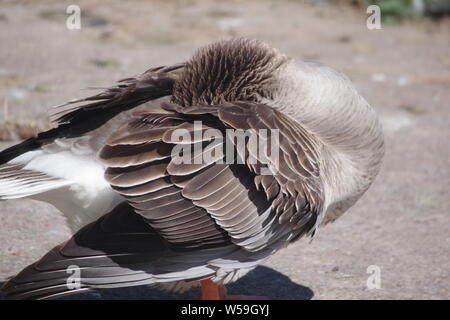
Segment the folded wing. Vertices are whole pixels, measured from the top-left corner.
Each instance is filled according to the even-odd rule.
[[[36,264],[32,265],[6,284],[4,289],[11,298],[45,298],[77,292],[67,288],[67,266],[76,265],[82,268],[80,290],[99,288],[173,282],[184,283],[210,277],[225,283],[236,279],[288,243],[314,230],[323,205],[323,194],[319,175],[318,156],[312,147],[317,142],[306,138],[305,132],[296,122],[265,105],[237,102],[220,105],[183,108],[168,104],[164,106],[168,113],[150,113],[137,116],[110,136],[98,157],[108,168],[104,176],[114,190],[127,200],[109,214],[82,229],[67,243],[57,247]],[[259,129],[279,129],[279,154],[277,160],[268,153],[263,157],[253,151],[248,140],[242,151],[232,139],[215,139],[206,131],[213,130],[227,134],[227,129],[249,130],[260,135]],[[233,144],[243,163],[227,163],[219,151],[229,141]],[[182,145],[200,149],[197,153],[174,153],[174,148]],[[189,139],[181,141],[176,138],[177,129],[189,135]],[[268,171],[261,175],[264,165]]]

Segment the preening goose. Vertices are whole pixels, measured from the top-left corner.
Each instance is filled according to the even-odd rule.
[[[320,226],[336,219],[355,203],[368,188],[378,173],[384,151],[383,136],[376,114],[344,75],[326,66],[294,60],[257,40],[235,39],[219,42],[202,48],[186,63],[151,69],[136,77],[122,80],[117,85],[86,99],[73,100],[65,105],[76,106],[62,112],[56,120],[57,127],[3,151],[0,155],[0,200],[28,197],[49,202],[65,214],[75,233],[71,239],[53,249],[39,261],[29,266],[3,286],[2,290],[12,299],[50,298],[100,288],[158,284],[173,290],[184,290],[201,283],[203,298],[225,298],[224,284],[234,281],[284,247],[305,235],[313,236]],[[74,286],[66,269],[79,266],[79,282]],[[270,147],[261,152],[255,151],[255,141],[264,141]],[[224,152],[231,145],[234,157],[230,163]],[[237,132],[248,134],[241,142],[230,134]],[[149,101],[154,103],[137,111],[132,109]]]

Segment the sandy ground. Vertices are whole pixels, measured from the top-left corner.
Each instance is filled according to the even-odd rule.
[[[365,25],[365,9],[333,5],[314,5],[298,1],[181,1],[174,1],[90,1],[75,1],[81,7],[82,30],[67,30],[65,23],[67,5],[74,1],[0,1],[0,123],[5,117],[16,122],[47,124],[47,107],[90,93],[79,89],[94,86],[106,86],[121,78],[136,74],[154,66],[184,61],[200,46],[216,40],[240,35],[262,39],[293,57],[321,62],[343,71],[353,80],[360,91],[379,113],[385,127],[387,151],[382,171],[371,189],[353,208],[335,223],[322,229],[312,243],[301,241],[280,252],[231,287],[230,291],[236,293],[267,295],[274,299],[450,299],[450,116],[450,18],[437,21],[413,21],[393,26],[384,26],[382,30],[368,30]],[[61,214],[48,205],[28,200],[0,202],[0,281],[4,281],[70,235]],[[144,287],[140,288],[109,290],[79,297],[91,299],[106,298],[179,299],[196,297],[196,291],[183,295],[168,294]],[[381,269],[381,289],[367,289],[366,282],[368,277],[367,268],[373,265]],[[11,145],[13,140],[0,143],[1,148]]]

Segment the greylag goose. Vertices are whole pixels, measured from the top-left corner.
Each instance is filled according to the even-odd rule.
[[[304,236],[314,236],[320,226],[336,219],[355,203],[369,187],[378,173],[384,152],[383,136],[376,113],[359,94],[346,76],[324,65],[293,60],[260,41],[240,38],[216,43],[202,48],[186,63],[151,69],[136,77],[126,79],[96,95],[68,102],[57,116],[54,128],[0,152],[0,200],[27,197],[47,202],[62,210],[74,232],[73,237],[55,248],[7,282],[1,290],[11,299],[44,299],[103,288],[143,285],[161,285],[167,289],[180,291],[200,285],[203,299],[227,298],[224,285],[239,278],[282,248]],[[76,285],[70,285],[70,271],[74,266],[80,270]],[[255,141],[264,141],[269,148],[262,152],[255,152]],[[223,161],[231,146],[234,161]],[[233,133],[245,133],[241,142]]]

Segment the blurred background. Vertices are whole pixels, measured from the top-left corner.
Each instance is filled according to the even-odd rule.
[[[450,299],[450,0],[304,0],[222,0],[218,1],[190,0],[119,1],[77,0],[0,1],[0,149],[4,148],[51,126],[47,108],[74,98],[93,94],[87,87],[106,87],[120,79],[140,73],[151,67],[185,61],[201,46],[217,40],[240,36],[262,39],[294,58],[324,63],[347,74],[360,92],[379,113],[385,131],[386,154],[381,173],[372,187],[354,207],[336,222],[321,229],[314,241],[303,240],[278,253],[266,263],[232,286],[231,293],[266,295],[274,299]],[[30,200],[0,202],[0,283],[16,273],[71,235],[61,214],[48,205]],[[146,288],[128,290],[110,290],[80,297],[89,299],[106,298],[195,298],[195,292],[185,295],[167,294]],[[74,3],[81,9],[81,29],[68,30],[66,8]],[[370,4],[377,4],[381,10],[381,29],[369,29],[366,22],[370,15],[365,11]],[[381,273],[381,289],[369,289],[366,284],[371,266],[377,266]]]

